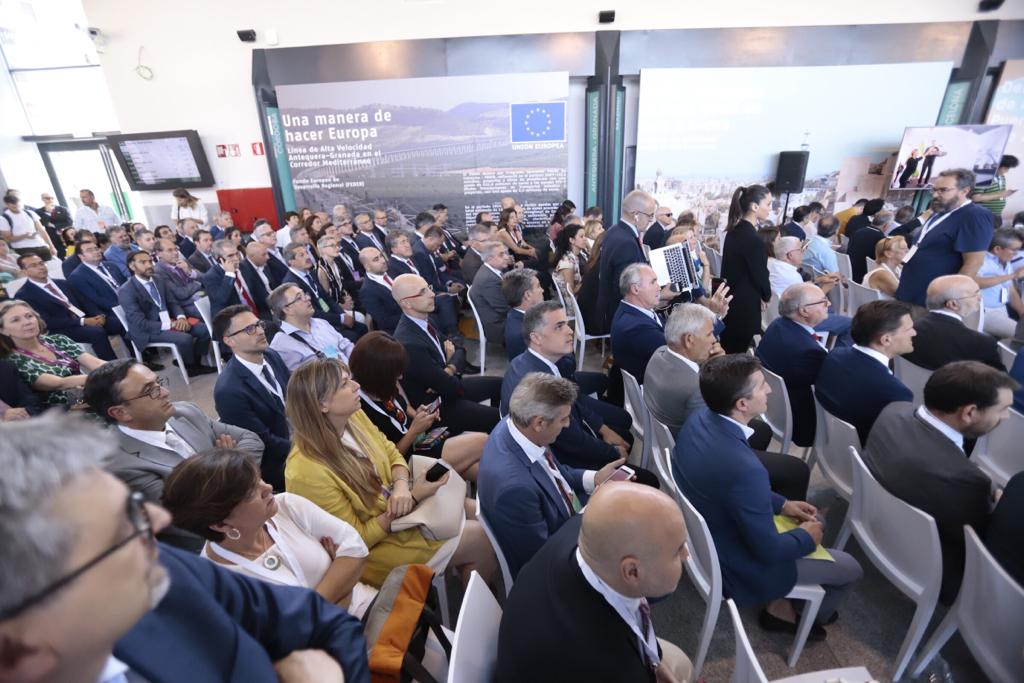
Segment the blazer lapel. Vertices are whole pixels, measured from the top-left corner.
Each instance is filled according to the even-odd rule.
[[[157,447],[120,432],[119,437],[122,450],[154,464],[167,468],[172,469],[182,460],[183,456],[169,449]]]
[[[175,415],[168,422],[176,434],[189,444],[197,452],[211,447],[212,443],[208,436],[196,427],[193,423],[181,416]]]

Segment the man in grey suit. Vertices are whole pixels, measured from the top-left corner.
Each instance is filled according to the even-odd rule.
[[[194,241],[196,245],[196,251],[186,259],[190,265],[201,273],[206,273],[209,269],[217,264],[214,256],[212,252],[213,237],[209,231],[200,229],[196,231],[194,235]]]
[[[473,280],[470,291],[470,295],[484,328],[485,336],[498,342],[504,340],[504,323],[510,307],[503,294],[501,288],[503,273],[511,264],[511,258],[505,245],[497,241],[486,243],[481,251],[483,263]]]
[[[155,252],[156,264],[154,270],[154,278],[163,284],[170,298],[179,305],[183,307],[193,303],[200,295],[203,285],[198,273],[190,266],[191,260],[186,261],[182,256],[173,240],[167,239],[161,239],[156,242]]]
[[[491,226],[476,224],[468,230],[467,250],[462,260],[461,270],[466,281],[472,283],[483,262],[480,250],[485,242],[492,240],[495,231]]]

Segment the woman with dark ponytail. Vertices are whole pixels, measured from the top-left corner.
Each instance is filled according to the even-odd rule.
[[[724,242],[721,272],[729,287],[733,298],[725,321],[725,328],[720,337],[720,342],[726,353],[745,353],[755,335],[760,331],[762,302],[767,302],[772,297],[764,243],[757,236],[757,225],[768,218],[771,208],[772,196],[770,191],[761,184],[737,188],[733,196],[728,216],[727,231]]]

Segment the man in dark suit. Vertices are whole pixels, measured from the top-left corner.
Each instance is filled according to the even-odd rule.
[[[627,412],[620,408],[580,394],[573,403],[569,425],[557,438],[552,447],[560,461],[575,467],[597,468],[612,460],[629,455],[630,444],[626,440],[632,422]],[[572,348],[573,333],[563,309],[558,302],[546,301],[534,305],[526,314],[523,324],[524,337],[528,340],[528,349],[509,364],[501,384],[501,415],[509,414],[511,396],[518,385],[529,373],[542,372],[575,381]]]
[[[98,467],[113,442],[103,429],[82,423],[69,430],[65,417],[47,416],[35,421],[5,426],[0,451],[3,462],[14,462],[21,476],[5,481],[2,494],[6,518],[0,528],[0,543],[11,552],[0,596],[0,627],[6,655],[0,659],[0,679],[30,683],[50,681],[114,681],[254,683],[311,680],[302,672],[312,670],[331,679],[370,683],[365,642],[359,620],[312,592],[250,579],[207,560],[156,543],[153,537],[169,525],[171,516],[162,508],[131,495],[124,484]],[[30,531],[41,520],[52,530],[48,536]],[[62,582],[76,570],[81,573],[72,581]]]
[[[484,243],[491,240],[493,236],[493,230],[490,226],[478,224],[471,227],[468,234],[468,247],[462,260],[461,271],[466,281],[472,283],[483,262],[481,250]]]
[[[27,419],[32,416],[38,415],[41,411],[38,395],[24,382],[14,364],[8,360],[0,358],[0,422],[8,422]]]
[[[597,489],[583,514],[564,524],[521,571],[504,607],[499,633],[495,683],[582,681],[602,681],[658,683],[690,681],[693,665],[678,647],[655,636],[648,602],[674,592],[682,575],[687,532],[678,505],[666,495],[648,487],[614,481]]]
[[[876,246],[878,242],[885,238],[887,229],[893,221],[893,213],[887,210],[880,210],[872,218],[870,224],[863,227],[850,239],[846,250],[851,262],[851,277],[856,283],[861,283],[867,271],[866,257],[874,259]]]
[[[457,320],[460,303],[459,294],[466,289],[465,283],[461,281],[461,275],[457,276],[446,266],[444,261],[438,254],[438,250],[442,247],[444,232],[436,226],[432,226],[425,230],[422,236],[412,247],[413,253],[412,257],[418,271],[437,292],[448,295],[441,299],[451,310],[452,317]]]
[[[217,263],[215,255],[211,252],[214,239],[212,235],[208,230],[200,229],[196,231],[194,236],[196,248],[195,252],[187,259],[190,265],[201,273],[205,273]]]
[[[828,317],[828,297],[814,284],[804,283],[791,286],[784,291],[779,302],[779,317],[770,324],[756,350],[756,355],[766,368],[785,379],[793,421],[793,442],[799,446],[806,447],[813,444],[815,432],[815,410],[811,387],[816,381],[821,365],[827,354],[823,340],[815,330],[816,326]]]
[[[199,360],[205,356],[209,348],[210,340],[209,332],[202,322],[191,323],[188,319],[199,320],[198,311],[193,308],[183,307],[171,298],[163,284],[153,278],[154,269],[150,255],[141,250],[128,257],[128,265],[134,276],[118,289],[118,299],[126,318],[129,337],[140,350],[153,342],[166,342],[175,344],[190,376],[213,373],[215,369],[200,364]]]
[[[407,273],[395,279],[392,285],[392,295],[403,312],[393,336],[403,345],[408,356],[408,366],[401,381],[411,405],[426,405],[441,397],[441,419],[453,434],[469,431],[490,432],[499,419],[497,405],[500,399],[501,377],[463,378],[463,374],[480,371],[466,361],[465,349],[442,337],[429,318],[434,309],[434,295],[423,278]],[[490,400],[490,407],[479,404],[483,400]]]
[[[844,233],[850,240],[862,229],[870,225],[872,217],[883,209],[885,204],[884,199],[876,198],[867,201],[864,205],[862,212],[851,217],[846,223]]]
[[[424,279],[430,287],[434,287],[425,274],[420,271],[413,258],[412,242],[409,233],[401,231],[394,231],[388,235],[388,245],[390,252],[388,260],[388,275],[393,281],[403,274],[412,274]],[[453,336],[458,335],[457,312],[451,297],[446,295],[445,290],[435,290],[435,310],[432,311],[439,322],[441,331],[446,335]]]
[[[387,210],[380,208],[376,208],[373,212],[373,223],[370,231],[386,249],[387,243],[387,237],[390,231]]]
[[[571,421],[571,412],[577,398],[577,389],[571,381],[546,373],[532,373],[524,376],[509,399],[512,413],[494,428],[486,443],[477,479],[482,510],[496,536],[514,577],[551,534],[580,510],[597,483],[603,482],[625,459],[617,454],[609,461],[601,463],[601,468],[579,468],[562,463],[552,445]]]
[[[27,279],[17,293],[16,298],[26,302],[38,313],[51,333],[63,334],[76,341],[92,345],[96,356],[105,360],[111,360],[116,357],[108,339],[109,335],[123,335],[125,331],[115,316],[109,318],[94,306],[81,300],[76,290],[64,280],[51,280],[45,263],[36,253],[28,253],[17,257],[18,266],[26,273]],[[87,308],[92,310],[91,315]]]
[[[376,230],[373,223],[367,214],[360,214],[355,221],[356,232],[354,236],[354,240],[361,250],[372,246],[387,254],[389,248],[387,243],[388,235],[387,231],[380,232]]]
[[[218,240],[211,251],[217,263],[205,272],[202,278],[203,288],[210,300],[211,308],[211,315],[215,316],[223,309],[229,306],[243,304],[259,317],[259,311],[251,294],[248,290],[240,270],[241,256],[235,244],[228,240]]]
[[[794,209],[791,220],[783,225],[781,236],[791,236],[803,241],[807,239],[807,232],[805,228],[805,223],[811,223],[813,218],[809,207],[805,206],[801,206]]]
[[[393,281],[387,272],[387,260],[383,252],[375,247],[361,249],[359,259],[366,272],[366,279],[360,291],[360,301],[367,314],[372,318],[375,329],[393,334],[402,315],[402,310],[392,295],[392,287]]]
[[[641,243],[643,234],[653,221],[657,207],[657,203],[652,196],[636,189],[625,196],[622,205],[622,215],[620,221],[605,233],[599,264],[598,310],[602,312],[604,321],[603,329],[609,329],[620,300],[619,280],[623,270],[632,263],[647,262]]]
[[[1006,371],[998,352],[997,340],[991,336],[970,328],[964,323],[980,310],[981,302],[980,288],[973,278],[963,275],[950,275],[937,278],[927,287],[927,305],[929,313],[915,322],[916,337],[913,351],[905,356],[906,360],[925,369],[934,370],[950,362],[961,360],[977,360],[999,370]]]
[[[354,343],[367,331],[366,325],[355,320],[353,313],[342,308],[336,301],[332,300],[328,291],[322,287],[315,273],[306,245],[292,242],[282,250],[289,267],[289,271],[282,281],[299,285],[310,297],[313,303],[316,317],[327,321],[348,339]]]
[[[513,261],[506,246],[500,242],[494,241],[485,244],[481,252],[483,264],[474,277],[470,290],[470,295],[483,325],[486,338],[499,343],[505,339],[505,321],[511,307],[502,292],[502,278]],[[536,279],[536,272],[531,269],[534,279]]]
[[[256,227],[252,233],[253,241],[258,242],[264,245],[268,258],[264,268],[266,274],[271,283],[271,288],[275,288],[281,283],[288,272],[287,263],[277,246],[277,237],[273,227],[265,222]]]
[[[82,262],[79,255],[81,245],[86,242],[96,243],[97,239],[96,234],[88,230],[78,230],[75,236],[74,247],[75,245],[75,252],[65,258],[61,264],[62,272],[65,278],[69,278],[71,274]],[[103,262],[110,272],[118,271],[117,275],[121,275],[119,270],[113,262],[107,261],[104,256]]]
[[[284,491],[284,464],[291,447],[290,430],[285,413],[285,395],[290,373],[280,356],[270,348],[264,331],[265,323],[258,319],[244,304],[224,308],[213,320],[214,336],[234,353],[218,378],[214,390],[214,399],[217,412],[223,422],[248,430],[257,434],[263,442],[264,448],[261,470],[263,479],[278,491]]]
[[[501,282],[501,293],[509,307],[505,320],[504,341],[509,362],[527,350],[527,343],[523,335],[523,321],[526,312],[536,304],[544,301],[544,292],[534,270],[526,268],[511,271],[503,276]]]
[[[933,373],[925,386],[923,406],[916,408],[909,402],[890,403],[879,415],[868,438],[864,459],[871,472],[889,492],[932,516],[937,524],[943,559],[940,601],[949,605],[955,597],[962,579],[964,560],[964,525],[970,525],[983,535],[993,500],[990,478],[964,454],[963,445],[965,438],[978,438],[992,431],[1006,418],[1013,392],[1020,386],[1007,375],[974,361],[961,361],[944,365]]]
[[[109,317],[113,317],[113,307],[118,305],[117,290],[124,282],[118,271],[106,267],[102,253],[94,241],[86,241],[81,243],[76,252],[83,262],[68,276],[68,282],[81,296],[81,300],[87,308],[94,307]]]
[[[619,285],[621,299],[611,323],[611,348],[615,363],[622,370],[628,372],[639,382],[643,382],[647,364],[656,349],[664,344],[664,326],[659,314],[654,310],[660,300],[660,289],[657,276],[651,267],[643,263],[629,264],[621,273]]]
[[[822,363],[815,385],[815,393],[819,402],[826,411],[856,427],[862,444],[866,443],[872,426],[882,409],[890,403],[900,401],[913,402],[913,394],[889,369],[890,360],[913,350],[915,331],[909,305],[893,300],[867,302],[859,307],[853,319],[851,333],[855,342],[854,346],[834,349]]]
[[[187,218],[177,221],[177,231],[176,242],[180,252],[187,260],[196,250],[194,239],[195,234],[198,229],[198,224],[193,218]]]
[[[239,264],[239,272],[244,282],[245,287],[250,294],[258,310],[258,315],[261,319],[268,320],[272,317],[267,300],[270,291],[279,284],[268,267],[270,259],[265,246],[261,242],[253,240],[243,246],[244,255]]]
[[[701,369],[700,386],[707,407],[691,415],[678,436],[673,456],[673,472],[680,490],[706,520],[717,549],[723,580],[723,595],[742,605],[768,605],[760,614],[760,625],[767,630],[796,631],[796,616],[786,596],[797,583],[821,584],[826,592],[809,638],[821,641],[826,635],[822,623],[830,620],[843,596],[862,575],[860,565],[848,554],[831,548],[834,563],[805,558],[822,540],[822,525],[817,518],[817,508],[805,502],[788,500],[770,490],[766,472],[745,441],[750,435],[748,420],[766,411],[769,389],[758,361],[744,353],[711,358]],[[791,517],[799,527],[779,534],[772,514]]]
[[[167,239],[162,239],[155,242],[155,252],[153,256],[156,260],[154,271],[154,278],[167,290],[169,298],[181,306],[191,305],[200,295],[203,285],[199,271],[193,269],[187,260],[183,258],[173,240]]]
[[[646,231],[643,238],[643,244],[648,246],[651,249],[658,249],[664,247],[669,234],[674,227],[674,221],[671,208],[666,206],[658,206],[655,212],[655,219]]]

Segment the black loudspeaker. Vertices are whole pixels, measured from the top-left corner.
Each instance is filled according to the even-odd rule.
[[[615,13],[614,9],[609,11],[599,11],[599,23],[605,24],[608,23],[613,23],[615,19]]]
[[[779,153],[778,163],[774,189],[776,195],[784,193],[801,193],[803,189],[809,155],[809,151],[785,151]]]

